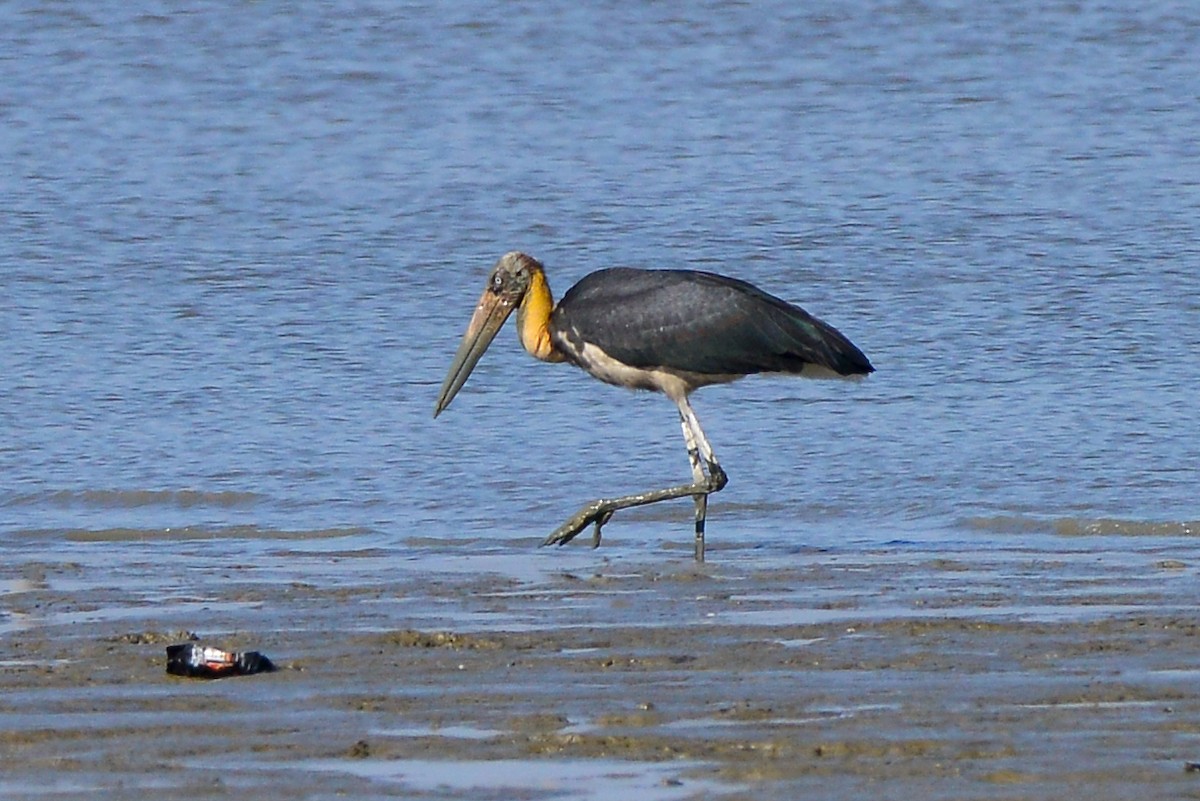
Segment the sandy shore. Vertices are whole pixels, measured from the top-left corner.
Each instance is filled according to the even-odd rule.
[[[526,543],[409,542],[393,550],[355,547],[352,538],[258,543],[248,549],[231,541],[53,544],[11,553],[0,577],[0,750],[4,798],[143,798],[149,793],[195,798],[692,799],[1047,799],[1200,798],[1200,774],[1184,767],[1200,757],[1200,653],[1195,564],[1185,540],[1063,538],[1028,547],[938,547],[917,544],[772,553],[715,547],[702,567],[677,548],[535,550]],[[166,676],[164,648],[192,633],[211,645],[261,650],[283,666],[277,673],[207,682]]]

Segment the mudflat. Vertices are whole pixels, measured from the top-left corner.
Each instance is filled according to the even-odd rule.
[[[1035,545],[900,543],[831,549],[713,548],[704,566],[680,548],[536,550],[527,542],[409,541],[395,548],[359,546],[353,536],[240,546],[234,541],[163,541],[132,547],[115,536],[107,542],[35,549],[0,572],[0,796],[8,798],[143,798],[149,793],[191,798],[684,799],[1097,799],[1200,798],[1200,699],[1200,626],[1195,561],[1186,537],[1045,537]],[[275,673],[208,681],[166,675],[165,646],[195,637],[205,644],[264,652],[282,668]],[[118,561],[112,549],[134,548]]]

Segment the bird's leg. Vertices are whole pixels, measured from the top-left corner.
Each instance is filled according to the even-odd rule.
[[[677,399],[681,420],[692,466],[694,483],[609,499],[599,499],[588,504],[547,537],[542,545],[563,545],[573,539],[589,525],[594,524],[593,548],[600,544],[600,530],[617,510],[690,496],[696,499],[696,521],[697,541],[695,553],[697,561],[704,561],[703,535],[707,496],[723,488],[728,482],[727,476],[720,466],[686,398]],[[703,465],[707,465],[708,475],[704,473]]]
[[[710,491],[693,496],[696,510],[694,555],[696,562],[703,562],[705,557],[705,525],[708,495],[723,488],[728,480],[701,428],[693,410],[685,395],[678,403],[682,427],[692,469],[695,485],[707,484]],[[709,469],[707,478],[701,465],[701,456]]]
[[[687,417],[683,413],[681,408],[680,419],[693,476],[693,483],[698,485],[704,482],[706,478],[701,462],[699,447]],[[694,554],[696,561],[703,562],[705,549],[704,534],[708,494],[698,494],[693,497],[695,509],[695,535]]]

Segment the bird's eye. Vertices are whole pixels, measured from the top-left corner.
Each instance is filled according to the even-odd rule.
[[[494,292],[498,293],[502,290],[503,286],[503,277],[498,273],[493,276],[491,284]]]

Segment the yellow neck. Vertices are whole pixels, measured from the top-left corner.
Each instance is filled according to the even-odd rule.
[[[517,312],[517,323],[521,342],[526,351],[540,360],[550,362],[559,362],[565,360],[561,353],[555,350],[549,334],[548,328],[550,316],[554,306],[552,295],[544,274],[541,269],[535,269],[532,274],[530,286],[523,298]]]

